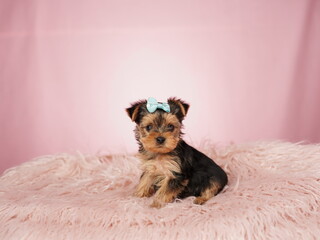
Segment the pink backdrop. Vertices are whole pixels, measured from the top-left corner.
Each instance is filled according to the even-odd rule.
[[[191,103],[189,115],[185,122],[186,139],[197,144],[204,138],[221,143],[279,139],[298,141],[318,142],[320,138],[320,1],[283,0],[205,1],[139,0],[135,1],[69,0],[1,0],[0,8],[0,171],[40,155],[79,150],[86,153],[108,152],[112,153],[133,152],[137,149],[132,131],[134,126],[123,110],[133,101],[153,96],[162,101],[171,96],[177,96]]]

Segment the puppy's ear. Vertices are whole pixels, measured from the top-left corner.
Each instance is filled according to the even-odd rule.
[[[180,121],[182,121],[187,114],[187,113],[189,109],[190,105],[183,101],[184,100],[173,98],[169,98],[167,101],[170,106],[171,110],[171,112],[177,116]]]
[[[128,115],[131,119],[134,122],[138,123],[140,121],[141,117],[142,106],[146,104],[146,100],[142,100],[131,104],[131,107],[127,108],[126,107],[126,111]]]

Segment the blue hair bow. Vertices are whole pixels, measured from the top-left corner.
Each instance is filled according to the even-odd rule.
[[[170,112],[170,107],[168,103],[161,103],[157,102],[157,100],[155,98],[149,97],[147,103],[147,110],[151,113],[155,112],[157,109],[161,109],[167,112]]]

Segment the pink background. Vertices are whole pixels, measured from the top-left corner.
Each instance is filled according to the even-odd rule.
[[[176,1],[168,0],[157,1],[141,0],[134,1],[70,0],[1,0],[0,8],[0,171],[40,155],[62,152],[108,153],[135,152],[137,148],[132,131],[134,126],[123,110],[132,102],[152,96],[163,102],[170,96],[178,96],[192,104],[185,124],[186,140],[198,144],[205,139],[221,143],[280,139],[294,141],[320,142],[320,0],[259,1],[253,0]]]

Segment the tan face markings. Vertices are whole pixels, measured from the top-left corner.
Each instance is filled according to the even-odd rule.
[[[175,149],[179,141],[181,124],[178,119],[175,115],[170,113],[165,113],[157,112],[155,113],[146,115],[142,120],[139,127],[140,135],[140,140],[146,150],[151,152],[158,153],[167,153]],[[165,141],[161,144],[157,143],[156,139],[159,137],[164,137]]]

